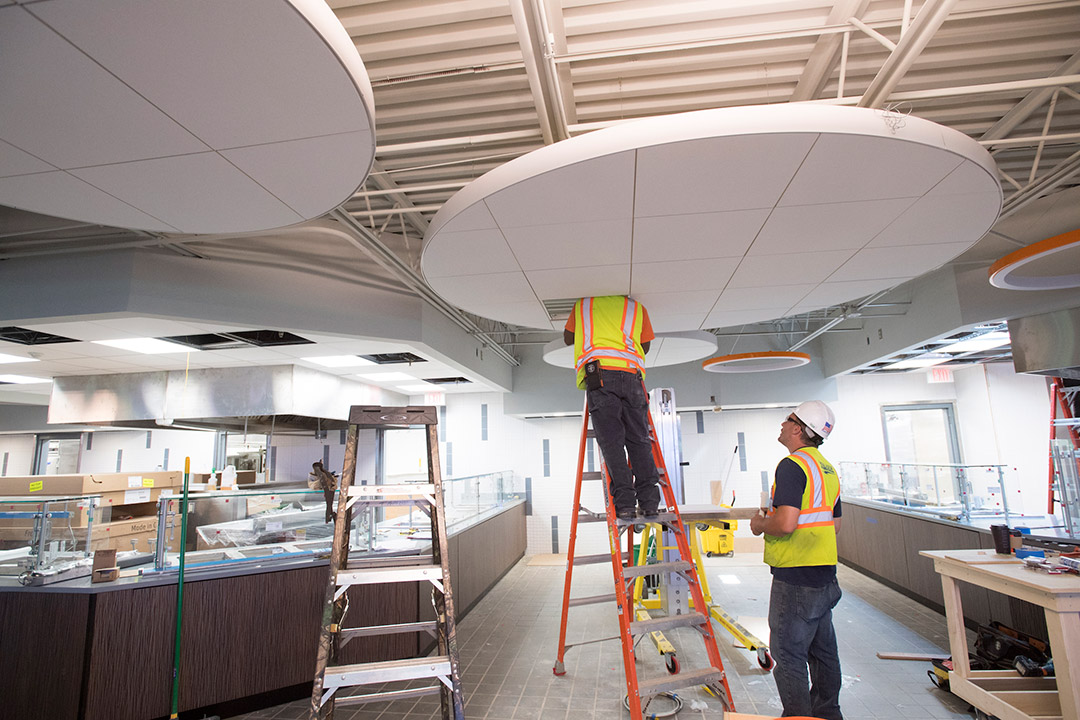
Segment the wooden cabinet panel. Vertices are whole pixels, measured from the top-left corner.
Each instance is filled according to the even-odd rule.
[[[14,592],[0,593],[0,718],[4,720],[21,720],[32,717],[66,720],[79,718],[80,687],[85,655],[85,637],[91,595],[31,593]],[[23,712],[32,707],[33,713]]]

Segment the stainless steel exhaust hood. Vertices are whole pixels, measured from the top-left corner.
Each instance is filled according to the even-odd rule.
[[[293,365],[270,366],[87,376],[59,377],[55,379],[48,412],[48,423],[90,424],[142,428],[171,427],[240,430],[251,432],[279,432],[329,430],[346,428],[351,405],[395,405],[407,403],[407,398],[363,383]]]
[[[1080,379],[1080,308],[1073,308],[1007,321],[1011,339],[1014,367],[1017,372],[1037,374],[1074,379]]]

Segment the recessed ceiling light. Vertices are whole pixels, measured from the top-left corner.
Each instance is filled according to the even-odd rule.
[[[0,353],[0,364],[9,363],[35,362],[39,361],[35,358],[33,358],[14,356]]]
[[[356,355],[336,355],[334,356],[306,357],[301,359],[308,362],[331,368],[349,367],[370,366],[376,363]]]
[[[992,332],[965,340],[962,340],[947,346],[939,348],[938,352],[959,353],[978,352],[991,349],[1005,345],[1010,343],[1010,336],[1008,332]]]
[[[436,391],[440,391],[438,387],[430,384],[419,383],[417,384],[403,385],[397,386],[400,390],[415,394],[426,393]]]
[[[916,369],[929,367],[950,361],[952,359],[949,355],[928,354],[906,359],[886,366],[881,369],[888,370]]]
[[[146,354],[153,354],[199,352],[197,349],[154,338],[132,338],[126,339],[93,341],[94,343],[113,347],[131,352]]]
[[[384,373],[372,373],[356,374],[356,377],[371,381],[409,381],[416,380],[416,377],[400,372],[386,372]]]
[[[53,381],[49,378],[41,378],[18,375],[0,375],[0,383],[15,384],[51,383]]]

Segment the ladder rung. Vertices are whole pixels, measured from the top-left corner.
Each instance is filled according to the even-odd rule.
[[[385,498],[389,496],[402,496],[422,498],[435,493],[435,484],[417,484],[384,485],[351,485],[348,490],[348,496],[355,497]]]
[[[365,703],[374,701],[387,702],[439,694],[444,686],[440,684],[432,686],[411,689],[347,696],[337,696],[335,700],[336,706]]]
[[[442,580],[442,568],[438,566],[422,566],[420,567],[402,567],[376,568],[339,571],[337,578],[337,585],[352,585]]]
[[[595,513],[589,512],[587,513],[579,513],[578,518],[578,523],[602,522],[606,522],[606,516],[601,513]]]
[[[323,685],[326,689],[368,684],[449,676],[451,671],[451,664],[448,655],[398,660],[328,667],[325,672]]]
[[[351,570],[383,568],[400,568],[412,566],[420,566],[427,567],[434,564],[434,557],[430,554],[419,555],[380,557],[364,557],[350,558],[346,569]]]
[[[585,605],[594,604],[605,602],[613,602],[617,599],[615,593],[595,596],[587,596],[576,598],[571,598],[569,601],[569,606],[573,607]]]
[[[666,572],[679,571],[686,571],[693,567],[692,563],[685,561],[673,561],[671,562],[660,562],[651,564],[630,566],[623,568],[623,575],[628,578],[633,577],[638,577]]]
[[[611,553],[604,553],[602,554],[575,556],[573,564],[574,566],[605,563],[611,561],[612,557]],[[627,553],[621,553],[621,562],[624,563],[629,559]]]
[[[602,479],[602,473],[599,471],[595,471],[589,472],[587,471],[582,473],[582,481],[596,481]]]
[[[368,626],[342,629],[339,634],[340,639],[348,638],[427,631],[432,632],[437,631],[437,622],[433,621],[416,622],[376,626]]]
[[[681,688],[705,684],[712,681],[720,682],[724,676],[723,671],[710,667],[705,669],[683,670],[675,675],[662,676],[654,679],[644,680],[638,680],[638,695],[643,698],[653,696],[660,693]]]
[[[594,438],[596,437],[594,428],[588,428],[586,432],[586,437],[589,438]]]
[[[677,627],[698,626],[705,624],[709,620],[706,616],[697,612],[639,621],[630,622],[630,630],[632,635],[642,635],[654,632],[661,631]]]

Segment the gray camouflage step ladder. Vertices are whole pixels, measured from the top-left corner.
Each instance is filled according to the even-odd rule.
[[[333,718],[335,704],[350,705],[374,701],[384,702],[440,694],[443,720],[464,720],[464,703],[460,685],[453,599],[451,588],[437,432],[437,410],[434,406],[410,407],[351,407],[344,465],[337,496],[334,533],[309,715],[310,720]],[[430,517],[432,545],[431,555],[365,559],[349,563],[348,554],[352,509],[396,505],[415,505]],[[382,485],[355,485],[359,429],[392,429],[419,425],[426,426],[428,482],[424,484]],[[347,589],[353,585],[429,581],[436,617],[435,621],[349,628],[343,627],[347,606]],[[349,665],[331,665],[339,648],[354,637],[428,631],[437,638],[437,655]],[[405,689],[346,696],[341,690],[360,686],[419,680],[426,683]]]

